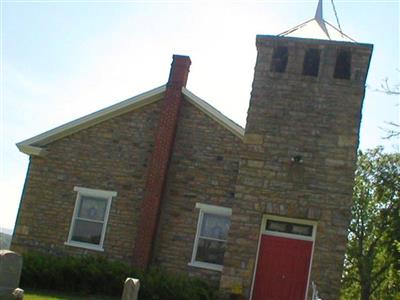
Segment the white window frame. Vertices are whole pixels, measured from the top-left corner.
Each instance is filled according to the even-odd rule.
[[[104,251],[103,246],[109,215],[112,199],[112,198],[117,196],[117,192],[104,190],[94,189],[75,186],[74,189],[77,193],[73,215],[71,220],[69,232],[67,241],[64,244],[68,246],[83,248],[93,250],[100,251]],[[103,225],[101,235],[100,244],[98,245],[89,243],[74,241],[72,238],[75,222],[76,218],[77,218],[82,196],[106,199],[107,201],[106,209],[104,217]]]
[[[191,261],[188,264],[189,266],[207,269],[217,271],[223,271],[223,265],[216,264],[203,262],[199,261],[196,261],[196,257],[198,248],[198,243],[200,236],[201,229],[203,220],[203,217],[205,213],[217,215],[222,216],[232,216],[232,209],[230,208],[199,203],[196,203],[196,209],[200,209],[198,221],[197,225],[197,229],[193,248]]]
[[[301,240],[310,241],[314,242],[316,237],[317,223],[316,221],[310,220],[291,218],[279,216],[271,215],[264,215],[262,221],[261,230],[261,234],[266,234],[272,236],[282,237]],[[305,236],[297,234],[281,232],[268,230],[266,228],[267,222],[268,220],[286,222],[296,224],[312,226],[313,227],[312,234],[311,236]]]

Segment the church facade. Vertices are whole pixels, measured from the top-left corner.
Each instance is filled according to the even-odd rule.
[[[175,55],[167,84],[17,144],[20,150],[31,156],[11,248],[18,251],[38,251],[60,255],[101,255],[142,268],[157,265],[169,270],[205,278],[227,293],[243,295],[246,299],[305,299],[311,296],[311,283],[316,283],[321,299],[337,299],[346,244],[362,106],[365,90],[365,83],[373,45],[356,43],[260,35],[256,40],[258,52],[246,127],[242,128],[185,88],[191,62],[189,57]]]

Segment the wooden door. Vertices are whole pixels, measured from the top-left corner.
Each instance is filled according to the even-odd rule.
[[[313,242],[295,239],[267,235],[263,234],[261,238],[258,260],[252,296],[252,300],[304,300],[307,288],[309,269],[312,251]]]

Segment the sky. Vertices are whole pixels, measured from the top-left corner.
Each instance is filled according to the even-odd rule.
[[[211,1],[37,1],[0,0],[1,27],[0,114],[0,228],[13,229],[28,164],[28,156],[18,151],[16,143],[68,122],[166,83],[173,54],[189,55],[192,62],[187,88],[241,125],[245,125],[256,56],[255,38],[257,34],[279,34],[313,17],[318,0]],[[343,1],[336,0],[335,4],[341,27],[345,33],[357,41],[374,44],[374,51],[367,81],[360,138],[360,148],[364,150],[382,144],[387,151],[399,151],[399,139],[383,139],[388,122],[399,122],[399,96],[388,96],[378,90],[387,77],[390,84],[400,83],[400,21],[400,0],[388,1]],[[337,24],[330,0],[324,0],[324,18],[333,25]]]

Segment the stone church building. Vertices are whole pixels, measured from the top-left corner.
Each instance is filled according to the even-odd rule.
[[[261,35],[255,40],[258,52],[245,130],[185,88],[191,62],[189,57],[174,55],[169,78],[167,84],[61,126],[17,144],[19,150],[31,156],[11,248],[18,252],[37,251],[58,255],[100,255],[142,268],[157,265],[174,272],[205,278],[221,290],[255,300],[269,299],[292,300],[311,298],[311,282],[318,286],[319,295],[323,300],[337,299],[346,244],[362,106],[368,69],[373,45],[348,42]]]

